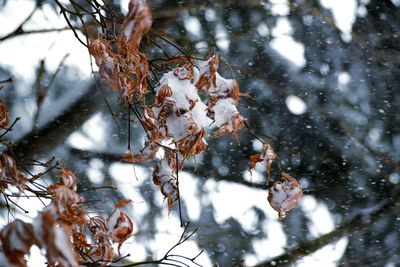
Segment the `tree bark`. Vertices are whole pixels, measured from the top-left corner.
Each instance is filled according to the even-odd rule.
[[[82,90],[77,94],[81,95],[76,101],[72,103],[65,109],[58,114],[55,118],[48,122],[43,126],[27,134],[14,143],[12,147],[12,151],[20,160],[29,159],[42,159],[48,157],[52,154],[51,152],[66,140],[69,135],[81,127],[83,123],[91,117],[95,112],[99,110],[103,104],[100,92],[99,91],[104,85],[97,86],[95,79],[93,77],[87,84],[82,86]],[[50,109],[45,112],[52,112]]]

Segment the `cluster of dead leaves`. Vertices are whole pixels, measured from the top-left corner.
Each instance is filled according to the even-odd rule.
[[[46,251],[46,257],[50,266],[77,267],[79,261],[91,261],[96,260],[102,267],[110,264],[114,256],[113,243],[118,243],[118,253],[120,253],[120,246],[133,234],[133,224],[131,220],[122,210],[131,200],[124,200],[116,203],[114,211],[106,218],[99,216],[90,217],[87,211],[82,208],[83,199],[76,191],[76,178],[73,172],[65,168],[60,171],[60,178],[56,183],[48,187],[48,193],[52,196],[53,202],[41,211],[31,224],[16,219],[1,230],[0,235],[5,257],[10,265],[18,267],[26,267],[26,262],[23,256],[28,254],[31,246],[36,245]]]
[[[50,266],[77,267],[79,261],[84,261],[96,259],[103,266],[109,265],[114,256],[113,243],[118,243],[118,254],[123,243],[133,234],[133,222],[121,209],[130,202],[126,200],[117,203],[113,212],[105,219],[99,216],[90,218],[86,210],[82,209],[83,198],[77,193],[76,176],[72,171],[64,168],[60,170],[60,176],[57,182],[47,187],[47,192],[52,198],[52,203],[41,211],[31,224],[18,219],[5,226],[0,233],[3,251],[9,265],[17,267],[26,267],[26,261],[24,256],[28,254],[31,246],[35,245],[46,251],[46,257]],[[24,195],[29,180],[17,167],[16,161],[12,156],[1,152],[0,159],[0,189],[4,195],[9,186],[16,186],[20,192]],[[4,104],[0,99],[0,128],[5,129],[9,123],[9,118]],[[90,235],[91,242],[87,242]]]
[[[91,40],[89,47],[89,52],[95,59],[96,63],[99,67],[100,76],[115,90],[119,92],[121,100],[127,103],[131,103],[134,98],[134,92],[141,100],[147,93],[147,84],[146,79],[148,71],[148,63],[145,54],[139,51],[139,47],[142,37],[151,28],[151,17],[149,9],[144,0],[132,0],[129,4],[129,10],[121,27],[120,32],[117,38],[117,42],[112,44],[106,39],[101,37],[95,40]]]
[[[127,104],[132,104],[134,100],[141,102],[143,109],[141,123],[147,135],[144,148],[138,153],[127,152],[122,161],[133,163],[155,160],[157,153],[160,149],[164,150],[164,157],[154,166],[153,181],[167,200],[169,211],[179,198],[177,176],[185,160],[198,155],[207,149],[207,136],[214,126],[218,129],[210,134],[215,137],[230,133],[237,138],[237,131],[243,127],[245,120],[240,114],[237,108],[241,94],[236,80],[223,78],[218,72],[219,57],[213,56],[198,61],[187,57],[177,57],[171,60],[174,66],[160,80],[151,105],[145,105],[143,100],[148,94],[146,78],[148,77],[148,61],[146,55],[138,50],[143,36],[151,28],[151,16],[147,5],[144,0],[130,0],[129,9],[115,42],[100,38],[91,41],[89,51],[99,67],[100,76],[112,88],[120,93],[120,99]],[[131,201],[125,200],[116,203],[114,211],[105,218],[100,216],[91,217],[81,204],[85,201],[77,192],[76,178],[73,172],[67,169],[61,169],[59,181],[47,188],[53,200],[51,204],[41,211],[31,224],[16,219],[1,230],[0,235],[5,257],[10,265],[18,267],[26,266],[25,257],[33,244],[46,251],[48,266],[78,266],[79,261],[95,261],[104,266],[109,265],[114,257],[113,243],[118,243],[118,255],[122,244],[133,234],[133,224],[130,218],[121,210]],[[302,194],[302,188],[296,179],[282,171],[280,179],[269,189],[268,202],[279,214],[280,219],[285,217],[287,212],[296,206]],[[15,185],[22,193],[26,188],[26,177],[17,169],[15,160],[4,152],[0,157],[0,188],[3,192],[10,185]],[[269,181],[272,162],[278,157],[269,144],[264,144],[263,151],[250,157],[250,172],[259,163],[265,162]],[[9,123],[9,118],[4,104],[0,99],[0,128],[5,129]]]
[[[123,161],[133,163],[154,160],[158,151],[162,148],[165,156],[156,165],[153,172],[153,180],[168,201],[168,208],[171,209],[173,204],[180,196],[176,184],[176,176],[186,159],[196,156],[205,151],[207,147],[207,132],[214,126],[219,128],[211,135],[216,136],[231,133],[235,136],[237,131],[243,127],[245,121],[237,109],[240,94],[237,81],[223,78],[218,73],[218,56],[213,56],[206,60],[193,60],[182,57],[175,59],[178,65],[170,71],[164,74],[156,91],[155,101],[153,105],[145,107],[141,123],[144,127],[147,135],[144,149],[135,154],[130,151],[123,157]],[[199,95],[199,91],[204,91],[204,100]]]
[[[0,158],[0,190],[3,191],[11,185],[16,186],[21,193],[25,190],[26,182],[26,178],[24,174],[19,170],[17,168],[16,162],[14,158],[9,155],[5,153],[1,153]],[[0,129],[7,129],[10,120],[5,106],[0,98]],[[0,90],[4,87],[0,84]]]
[[[236,80],[223,78],[218,72],[220,58],[216,55],[201,60],[191,58],[187,56],[177,56],[164,61],[163,64],[171,69],[162,76],[155,89],[156,95],[148,94],[146,80],[148,73],[148,61],[146,55],[138,50],[143,36],[151,29],[151,17],[148,6],[144,0],[130,0],[128,11],[115,42],[111,44],[108,40],[101,38],[92,41],[88,50],[94,57],[99,68],[100,75],[111,87],[120,92],[120,96],[125,102],[130,103],[134,100],[138,101],[143,109],[143,114],[139,120],[147,135],[144,147],[139,153],[127,152],[123,157],[124,162],[134,163],[155,160],[158,151],[164,150],[164,156],[155,166],[153,173],[153,181],[160,189],[168,203],[168,210],[172,208],[174,202],[178,200],[179,194],[176,178],[186,159],[200,154],[206,150],[207,146],[206,139],[208,135],[215,137],[230,133],[238,140],[237,133],[245,124],[245,120],[240,114],[237,108],[241,94]],[[257,163],[265,162],[269,182],[272,162],[278,158],[269,144],[265,144],[262,152],[250,157],[250,172]],[[286,176],[282,175],[283,183],[277,182],[272,187],[288,193],[285,202],[291,197],[290,203],[298,203],[299,194],[288,194],[293,186],[293,181],[287,188]],[[280,209],[275,200],[273,207],[279,211],[281,216],[293,206],[282,203]],[[145,97],[152,97],[149,105],[142,101]],[[270,196],[279,194],[270,190]],[[217,130],[212,132],[211,129],[216,126]],[[301,187],[297,185],[301,192]]]
[[[144,148],[138,153],[129,152],[123,157],[123,161],[133,163],[154,160],[158,151],[163,148],[165,156],[154,168],[153,180],[167,200],[169,209],[179,196],[178,189],[176,185],[176,175],[183,164],[176,164],[177,158],[180,157],[180,162],[204,152],[207,146],[206,138],[208,134],[208,130],[215,126],[219,128],[212,135],[216,137],[224,134],[231,133],[236,137],[236,132],[243,127],[245,121],[238,111],[237,106],[241,95],[236,80],[223,78],[218,72],[219,62],[219,57],[213,56],[200,60],[195,60],[186,56],[179,56],[165,60],[164,64],[172,70],[164,74],[159,81],[159,86],[155,88],[156,94],[152,95],[147,91],[148,63],[146,55],[138,50],[143,36],[151,27],[151,16],[146,2],[139,0],[131,0],[129,4],[129,11],[123,22],[116,40],[108,40],[101,38],[91,41],[89,50],[99,68],[100,76],[114,89],[120,92],[120,98],[131,105],[133,100],[138,101],[143,109],[143,114],[140,119],[147,136]],[[146,97],[153,98],[147,103],[154,103],[150,105],[142,101]]]

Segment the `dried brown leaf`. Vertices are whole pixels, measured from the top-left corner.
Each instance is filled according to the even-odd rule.
[[[282,172],[281,177],[282,181],[276,181],[273,186],[269,189],[268,200],[272,208],[278,211],[279,218],[284,218],[289,210],[293,209],[297,204],[302,194],[302,187],[295,178],[287,174]]]
[[[9,123],[9,119],[6,108],[2,100],[0,98],[0,128],[5,129]]]

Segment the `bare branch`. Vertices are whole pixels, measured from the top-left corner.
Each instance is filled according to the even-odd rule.
[[[23,26],[29,21],[40,6],[42,4],[43,0],[39,0],[38,2],[37,0],[34,8],[31,12],[19,25],[15,30],[6,35],[2,37],[0,37],[0,42],[12,37],[19,35],[23,32]]]
[[[353,219],[341,225],[331,232],[311,241],[305,242],[290,250],[289,250],[284,254],[264,262],[258,264],[253,267],[282,266],[289,266],[303,257],[308,255],[329,244],[335,242],[344,237],[352,234],[358,231],[364,230],[375,223],[380,219],[393,213],[397,210],[400,199],[400,192],[390,200],[388,201],[384,205],[368,214],[360,214]]]
[[[64,110],[56,117],[51,121],[47,123],[43,126],[29,133],[18,140],[12,148],[14,154],[22,160],[31,159],[39,159],[46,156],[60,144],[64,142],[67,137],[78,128],[97,111],[100,109],[101,103],[98,99],[98,93],[95,83],[92,79],[86,86],[87,88],[81,96],[77,100]]]
[[[223,176],[212,170],[197,169],[192,166],[185,166],[183,171],[191,173],[195,176],[203,180],[207,179],[212,178],[219,181],[225,181],[234,183],[238,183],[252,188],[263,189],[263,190],[267,189],[266,184],[257,183],[251,182],[244,180],[240,173],[234,174],[227,176]],[[82,159],[87,160],[93,158],[98,158],[106,162],[112,163],[113,162],[121,162],[122,158],[122,155],[114,153],[97,152],[80,150],[74,148],[70,148],[69,151],[72,154],[81,158]],[[138,162],[134,164],[145,167],[149,167],[152,165],[149,163],[140,163]]]

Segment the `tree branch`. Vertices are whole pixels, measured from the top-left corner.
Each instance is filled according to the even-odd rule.
[[[267,188],[266,184],[256,183],[250,182],[243,179],[241,175],[234,176],[234,175],[223,176],[219,174],[212,170],[205,171],[204,169],[197,169],[193,166],[185,166],[182,171],[191,173],[195,176],[199,177],[200,179],[205,180],[211,177],[219,181],[226,181],[241,184],[252,188],[256,188],[266,190]],[[81,159],[87,160],[93,158],[98,158],[106,162],[112,163],[113,162],[122,162],[122,154],[112,153],[97,152],[91,151],[86,151],[73,148],[70,148],[69,152],[73,155],[77,156]],[[135,163],[133,164],[145,167],[149,167],[152,165],[145,163]]]
[[[12,33],[14,34],[9,34],[0,38],[0,42],[5,40],[8,39],[19,36],[31,34],[48,33],[53,32],[57,32],[69,30],[71,29],[68,27],[64,27],[62,28],[44,29],[26,30],[20,29],[19,31]]]
[[[378,209],[366,214],[361,213],[354,218],[343,224],[331,232],[311,241],[305,242],[290,250],[282,255],[256,265],[253,267],[282,266],[288,266],[305,256],[306,256],[316,251],[324,246],[337,241],[347,235],[351,235],[353,233],[367,228],[377,222],[378,220],[395,212],[400,200],[400,192],[399,192],[390,200],[389,200],[382,206]]]
[[[30,13],[19,25],[15,30],[6,35],[2,37],[0,37],[0,42],[7,39],[15,36],[21,34],[19,33],[23,32],[23,27],[32,17],[36,11],[38,7],[40,7],[43,1],[44,0],[39,0],[41,1],[36,1],[35,7],[34,8]]]
[[[81,96],[53,119],[42,127],[32,131],[15,142],[12,148],[14,154],[21,159],[39,159],[47,156],[68,137],[71,133],[75,131],[100,108],[101,103],[97,86],[93,78],[86,84],[87,89],[80,92]]]

